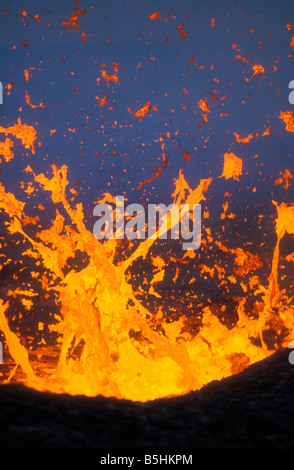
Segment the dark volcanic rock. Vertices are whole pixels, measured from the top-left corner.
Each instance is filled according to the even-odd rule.
[[[219,382],[213,382],[201,390],[182,397],[158,400],[147,404],[134,403],[99,397],[95,398],[60,396],[37,392],[20,385],[1,385],[0,390],[0,414],[1,418],[0,448],[35,448],[39,447],[62,448],[152,448],[189,449],[214,448],[294,448],[293,424],[294,420],[294,368],[288,361],[289,350],[282,350],[265,360],[250,367],[242,373]]]

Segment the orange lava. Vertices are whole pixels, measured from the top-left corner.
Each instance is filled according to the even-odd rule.
[[[268,283],[263,285],[255,271],[265,266],[260,257],[243,247],[231,248],[219,238],[215,239],[209,227],[204,226],[207,236],[206,243],[211,243],[222,252],[233,256],[234,266],[232,270],[218,263],[211,267],[204,261],[199,267],[198,278],[216,277],[221,285],[237,283],[240,276],[244,297],[238,299],[237,320],[233,328],[228,329],[207,305],[202,308],[201,328],[197,334],[192,334],[187,327],[187,317],[184,311],[172,322],[163,316],[160,308],[154,315],[139,300],[130,282],[130,269],[138,259],[148,260],[151,248],[162,233],[157,231],[155,238],[142,241],[117,264],[115,259],[120,240],[98,241],[85,225],[83,204],[70,202],[73,189],[68,189],[68,167],[52,165],[51,176],[43,174],[36,175],[29,165],[25,171],[34,179],[29,192],[42,191],[49,192],[56,214],[49,228],[34,233],[26,227],[35,227],[38,221],[27,216],[25,203],[20,201],[0,183],[0,209],[5,215],[7,232],[23,238],[25,249],[23,256],[29,256],[35,264],[34,277],[39,280],[45,295],[54,294],[61,313],[53,318],[49,330],[56,333],[57,364],[49,363],[39,374],[37,359],[31,359],[32,351],[23,344],[22,338],[15,334],[8,320],[9,302],[0,301],[0,327],[15,365],[21,368],[28,386],[54,393],[82,394],[89,396],[103,395],[143,402],[163,397],[181,395],[200,388],[209,382],[227,377],[272,354],[276,346],[269,350],[264,337],[265,331],[272,329],[277,338],[283,330],[283,346],[293,334],[293,301],[280,286],[281,242],[287,234],[294,235],[294,204],[275,203],[277,215],[272,231],[276,233],[276,241]],[[213,183],[213,178],[201,179],[195,188],[190,188],[182,170],[174,182],[173,199],[184,215],[187,205],[204,203]],[[17,125],[0,131],[20,139],[25,147],[33,152],[37,132],[19,120]],[[161,298],[155,287],[165,278],[171,260],[163,257],[150,257],[155,271],[149,286],[149,294]],[[238,181],[242,173],[243,161],[232,153],[225,153],[222,178]],[[40,295],[31,288],[11,290],[10,295],[19,296],[28,313]],[[88,261],[81,270],[65,269],[77,252],[85,254]],[[0,149],[6,161],[11,158],[12,142],[8,137]],[[246,310],[249,289],[254,290],[253,298],[255,316]],[[43,353],[38,356],[46,355],[47,340],[45,333],[39,343]],[[222,218],[235,216],[228,212],[229,202],[223,204]],[[186,263],[196,254],[187,252],[177,264]],[[104,194],[104,202],[112,203],[114,199],[111,194]],[[40,266],[44,266],[46,274],[37,273]],[[176,283],[179,273],[177,269],[172,282]],[[256,295],[262,295],[262,300],[254,300]],[[39,326],[40,333],[45,328],[42,322]],[[172,229],[172,222],[169,218],[168,229]],[[293,261],[290,253],[286,262]],[[210,217],[206,211],[205,222]],[[247,284],[244,279],[250,274]]]

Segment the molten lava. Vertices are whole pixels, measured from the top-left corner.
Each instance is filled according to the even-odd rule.
[[[241,281],[244,297],[238,299],[237,318],[232,328],[228,328],[208,305],[202,307],[201,326],[196,334],[192,334],[187,327],[187,316],[183,311],[174,322],[162,314],[161,307],[154,315],[143,305],[130,281],[132,268],[137,260],[150,260],[150,250],[161,234],[158,230],[155,239],[148,239],[133,247],[131,252],[126,251],[122,259],[116,256],[121,240],[98,241],[84,224],[84,209],[81,203],[74,205],[68,201],[74,192],[68,189],[68,168],[64,165],[60,168],[53,164],[51,178],[43,174],[35,175],[29,165],[26,170],[34,180],[31,192],[37,187],[50,193],[52,202],[56,206],[55,217],[50,227],[37,232],[38,220],[26,216],[26,204],[20,201],[0,183],[0,208],[6,215],[6,227],[9,233],[23,239],[26,249],[23,253],[34,265],[33,276],[39,278],[46,299],[53,295],[59,310],[48,327],[55,335],[58,361],[48,359],[46,333],[42,335],[37,356],[32,347],[28,347],[28,341],[15,333],[9,313],[10,302],[0,301],[0,329],[3,333],[14,364],[22,369],[27,386],[56,393],[82,394],[90,396],[103,395],[145,402],[158,398],[184,394],[200,388],[209,382],[227,377],[268,356],[279,346],[285,346],[293,333],[293,301],[280,286],[279,268],[281,256],[281,242],[287,234],[294,235],[294,204],[275,204],[277,213],[274,229],[277,237],[268,284],[264,285],[255,271],[264,266],[259,256],[241,248],[229,248],[220,238],[214,239],[208,226],[202,230],[208,235],[204,243],[213,245],[222,252],[233,256],[234,266],[230,272],[228,266],[217,263],[212,267],[202,263],[194,276],[205,279],[216,276],[223,286],[236,284],[239,279],[251,274],[248,283]],[[212,178],[202,179],[195,189],[190,188],[181,170],[172,195],[175,204],[200,204],[213,183]],[[0,131],[21,140],[24,147],[34,152],[35,130],[19,121],[17,125]],[[160,256],[151,258],[155,273],[150,283],[149,294],[161,298],[155,287],[164,279],[170,263]],[[222,177],[238,181],[242,173],[242,160],[231,153],[226,153]],[[28,312],[41,295],[31,287],[27,289],[15,289],[9,294],[21,297]],[[1,144],[0,152],[7,162],[12,158],[12,141],[7,137],[5,143]],[[87,260],[81,269],[67,267],[78,252]],[[187,263],[196,256],[194,252],[188,252],[176,263]],[[270,330],[274,334],[271,348],[267,344],[264,333]],[[249,290],[253,292],[250,312],[247,305]],[[38,362],[46,362],[46,366],[38,373]],[[111,203],[114,197],[106,193],[105,200]],[[179,273],[178,267],[172,282],[176,283]],[[222,219],[226,217],[228,206],[227,202]],[[41,322],[39,329],[42,334],[45,325]],[[294,262],[290,253],[286,261]],[[14,368],[8,380],[15,374]]]

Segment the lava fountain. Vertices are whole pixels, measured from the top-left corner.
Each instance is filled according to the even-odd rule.
[[[238,299],[236,320],[231,328],[224,324],[208,305],[201,307],[201,321],[196,334],[188,330],[186,312],[181,312],[173,322],[163,315],[160,307],[157,312],[150,312],[140,299],[131,281],[133,265],[139,260],[150,261],[155,269],[153,277],[148,286],[150,295],[161,296],[156,291],[156,285],[163,280],[169,265],[168,257],[161,256],[151,257],[150,251],[160,234],[158,230],[154,239],[148,239],[130,247],[122,246],[121,240],[98,241],[84,223],[84,209],[81,203],[73,204],[72,191],[68,187],[68,167],[53,165],[46,174],[36,175],[29,165],[25,170],[32,178],[31,193],[37,189],[50,193],[55,215],[49,228],[38,230],[36,220],[26,215],[26,204],[18,199],[0,183],[0,207],[9,236],[16,236],[26,246],[21,256],[34,264],[32,271],[39,287],[35,290],[31,284],[25,288],[18,287],[7,293],[20,298],[28,313],[41,296],[54,299],[58,314],[54,313],[45,331],[43,324],[39,325],[38,347],[30,345],[28,340],[14,329],[10,312],[10,301],[0,300],[0,329],[4,335],[6,345],[14,365],[6,381],[17,380],[17,369],[22,371],[22,381],[28,386],[43,391],[92,396],[101,395],[144,402],[159,398],[185,394],[202,387],[211,381],[229,376],[270,355],[279,347],[284,347],[293,336],[293,300],[280,285],[279,265],[281,260],[280,246],[286,234],[294,235],[294,204],[276,204],[276,219],[272,227],[276,242],[267,284],[263,285],[255,271],[263,266],[259,257],[240,247],[232,249],[219,238],[214,239],[204,224],[203,231],[208,233],[204,243],[209,243],[234,260],[234,270],[228,273],[228,266],[215,265],[214,269],[221,283],[237,283],[242,271],[250,272],[247,288],[243,281],[244,296]],[[212,178],[201,180],[195,189],[190,188],[181,170],[174,184],[173,198],[175,204],[201,204],[212,185]],[[5,142],[1,144],[0,151],[5,161],[13,159],[13,142],[8,135],[21,140],[23,146],[33,152],[36,133],[33,127],[19,122],[15,126],[0,129],[6,136]],[[222,177],[238,179],[242,172],[242,160],[230,153],[224,155],[224,169]],[[202,264],[195,276],[203,277],[211,275],[211,267]],[[73,267],[70,262],[78,253],[85,259],[82,267]],[[196,254],[188,250],[177,263],[188,263]],[[49,330],[55,342],[53,349],[46,335]],[[266,342],[265,333],[270,330],[272,340],[270,345]],[[250,312],[248,306],[249,290],[252,299]],[[111,194],[106,194],[104,200],[112,201]],[[286,261],[293,262],[293,254],[289,254]],[[54,348],[55,357],[49,355]]]

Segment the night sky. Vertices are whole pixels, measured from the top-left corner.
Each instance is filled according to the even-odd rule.
[[[286,191],[283,184],[274,185],[280,174],[293,169],[293,135],[285,130],[285,124],[279,117],[281,111],[290,110],[288,84],[294,79],[292,39],[294,32],[293,6],[291,1],[260,0],[226,1],[199,0],[125,1],[114,0],[100,1],[81,0],[78,5],[74,0],[15,1],[1,0],[0,11],[1,39],[0,78],[4,86],[4,103],[1,107],[0,124],[4,127],[13,126],[20,116],[22,122],[35,127],[38,136],[35,155],[25,149],[15,140],[15,158],[1,167],[1,180],[7,191],[12,191],[20,200],[28,200],[28,196],[20,186],[20,181],[29,182],[33,176],[23,171],[29,164],[37,174],[44,172],[51,177],[51,164],[68,165],[70,186],[78,190],[77,202],[83,202],[88,226],[92,227],[95,221],[92,216],[94,204],[105,192],[126,197],[129,201],[170,203],[174,180],[182,169],[190,187],[197,187],[201,178],[214,178],[204,208],[210,210],[211,224],[218,223],[226,191],[231,193],[229,210],[253,220],[256,215],[252,208],[258,204],[260,213],[273,217],[276,211],[270,200],[280,202],[293,200],[293,183]],[[223,157],[226,152],[232,152],[243,160],[243,174],[238,181],[221,179],[223,168]],[[143,118],[134,117],[135,112],[150,101],[150,109]],[[252,134],[254,138],[247,144],[237,143],[235,132],[242,138]],[[207,122],[203,122],[205,113],[198,107],[201,99],[208,105]],[[252,77],[254,65],[262,65],[265,71]],[[26,208],[36,216],[34,199]],[[107,82],[102,71],[119,78]],[[76,28],[69,20],[75,11],[77,16]],[[48,194],[38,193],[30,198],[48,198]],[[267,231],[263,226],[259,234],[261,243]],[[26,103],[26,91],[33,105],[41,107],[33,108]],[[159,172],[160,176],[137,188]],[[29,70],[29,80],[25,78],[25,70]],[[269,127],[270,134],[262,136]]]

